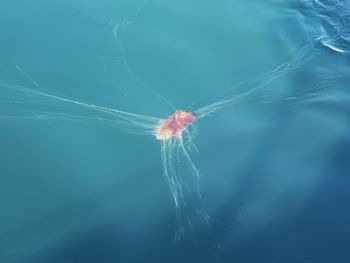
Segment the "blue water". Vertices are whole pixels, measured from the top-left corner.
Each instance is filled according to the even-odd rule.
[[[33,1],[2,0],[0,14],[0,263],[9,263],[224,262],[248,263],[255,262],[298,263],[345,263],[350,261],[350,215],[348,201],[350,197],[350,2],[346,0],[232,1],[157,0],[103,1]],[[107,123],[90,120],[96,113],[26,92],[36,90],[77,100],[135,113],[165,118],[173,112],[161,96],[178,108],[196,109],[228,97],[232,103],[198,122],[197,132],[194,142],[199,150],[190,153],[201,175],[200,185],[203,206],[210,217],[210,224],[195,223],[180,240],[175,240],[175,207],[169,188],[164,179],[159,142],[150,136],[137,136]],[[298,65],[279,77],[273,72],[267,75],[268,82],[257,89],[261,76],[301,54]],[[232,89],[237,83],[248,82],[239,89]],[[242,98],[238,96],[251,89],[256,89]],[[18,86],[24,87],[23,93],[16,90]],[[117,40],[113,32],[118,27]]]

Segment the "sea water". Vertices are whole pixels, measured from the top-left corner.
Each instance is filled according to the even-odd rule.
[[[32,1],[2,0],[0,12],[0,190],[0,262],[39,263],[196,262],[310,262],[348,262],[349,256],[350,235],[348,204],[349,197],[350,119],[350,4],[348,0],[230,1],[160,0],[50,1],[36,0]],[[226,99],[233,102],[197,122],[191,157],[200,174],[201,203],[209,219],[207,225],[194,220],[180,239],[174,238],[176,231],[176,208],[164,175],[159,143],[153,136],[137,136],[121,126],[98,120],[95,112],[32,94],[33,90],[87,103],[144,115],[166,118],[173,112],[167,101],[177,109],[192,110]],[[299,55],[301,59],[280,77],[274,69]],[[192,215],[193,211],[185,208],[182,213]],[[237,84],[250,83],[237,88]]]

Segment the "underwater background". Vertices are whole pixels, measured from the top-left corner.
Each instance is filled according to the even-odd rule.
[[[350,262],[350,44],[350,2],[346,0],[289,0],[284,1],[224,0],[220,1],[108,0],[99,1],[1,0],[0,17],[0,168],[0,263],[11,263],[224,262],[338,263]],[[88,121],[91,113],[70,105],[55,105],[55,101],[15,90],[16,85],[33,89],[44,89],[47,94],[57,94],[77,100],[135,113],[165,118],[171,114],[160,94],[179,109],[194,110],[222,99],[221,94],[227,94],[232,104],[198,121],[197,132],[194,142],[198,150],[191,153],[193,160],[201,175],[200,184],[203,206],[210,217],[209,225],[197,224],[179,240],[175,240],[175,206],[164,176],[159,143],[154,137],[134,135],[104,123]],[[273,69],[283,62],[298,57],[298,66],[277,78]],[[238,82],[253,80],[262,75],[267,78],[264,86],[255,81],[251,93],[244,89],[231,89]],[[82,117],[71,119],[69,114]]]

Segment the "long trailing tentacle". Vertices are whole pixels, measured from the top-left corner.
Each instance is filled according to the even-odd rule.
[[[167,140],[161,140],[161,153],[163,164],[164,175],[168,185],[169,185],[175,206],[175,224],[176,232],[175,239],[178,240],[182,238],[186,229],[194,230],[195,226],[200,222],[207,224],[209,224],[210,219],[203,206],[202,201],[202,197],[200,187],[200,174],[193,162],[188,149],[188,145],[192,144],[190,138],[174,137]]]
[[[101,121],[122,130],[129,131],[127,132],[153,135],[155,127],[162,120],[159,118],[128,112],[113,108],[106,107],[88,103],[78,100],[56,95],[40,90],[20,85],[12,85],[4,83],[0,83],[0,89],[4,90],[8,90],[15,99],[4,102],[26,105],[29,104],[37,105],[48,104],[52,106],[73,105],[104,115],[96,117],[88,117],[71,114],[66,114],[59,111],[57,112],[50,112],[46,111],[42,112],[30,111],[30,115],[20,116],[14,116],[4,115],[0,116],[0,119],[7,120],[21,118],[26,119],[34,117],[35,118],[63,120],[82,121]]]
[[[129,64],[123,45],[120,38],[121,30],[132,23],[130,22],[124,21],[120,23],[117,23],[113,28],[113,30],[114,38],[116,42],[121,53],[121,57],[126,69],[131,76],[144,87],[150,91],[162,101],[166,106],[170,108],[170,110],[175,111],[176,108],[174,106],[168,99],[163,96],[157,91],[144,81],[138,77]]]
[[[176,232],[175,235],[175,239],[178,240],[184,235],[184,231],[182,223],[182,212],[185,202],[183,194],[183,183],[181,179],[178,175],[175,170],[176,166],[174,162],[176,161],[174,154],[177,150],[177,141],[173,139],[167,140],[161,140],[161,154],[163,166],[163,170],[164,176],[169,187],[171,191],[172,197],[174,201],[175,207],[175,228]]]
[[[200,108],[195,110],[195,114],[200,118],[208,116],[222,108],[226,107],[238,102],[242,99],[262,89],[274,81],[284,76],[288,73],[300,67],[309,56],[313,48],[313,44],[307,44],[291,54],[289,59],[280,64],[270,71],[263,74],[256,78],[252,80],[246,81],[242,81],[227,90],[222,94],[218,96],[216,101]]]

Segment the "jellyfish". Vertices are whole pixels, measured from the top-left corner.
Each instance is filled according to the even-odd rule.
[[[311,45],[306,45],[292,54],[290,58],[278,65],[270,71],[262,74],[254,79],[240,82],[217,96],[214,101],[203,106],[193,109],[177,109],[165,98],[148,86],[147,89],[152,90],[154,94],[171,108],[175,108],[174,113],[164,118],[129,112],[119,109],[94,104],[51,93],[41,86],[28,74],[21,69],[20,73],[24,74],[32,83],[34,87],[29,87],[16,84],[0,83],[1,102],[25,106],[24,109],[30,109],[31,105],[44,105],[57,106],[58,112],[46,112],[38,110],[29,110],[29,114],[25,116],[0,115],[0,120],[27,119],[43,120],[48,119],[90,122],[109,126],[130,134],[139,134],[151,136],[159,141],[164,177],[170,189],[175,209],[176,239],[179,239],[185,235],[186,229],[194,229],[197,222],[203,222],[208,226],[211,220],[202,202],[201,181],[201,175],[193,161],[191,155],[197,148],[193,141],[196,134],[197,125],[200,120],[209,116],[224,108],[239,102],[267,86],[272,82],[282,77],[288,73],[296,69],[304,62],[312,47]],[[83,116],[59,112],[67,105],[73,105],[87,110],[92,114]],[[132,72],[131,68],[127,64],[128,70]],[[131,74],[138,79],[135,73]],[[122,55],[125,61],[125,54]]]

